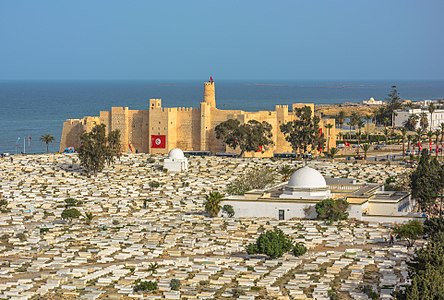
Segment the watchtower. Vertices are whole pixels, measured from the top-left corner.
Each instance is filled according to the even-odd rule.
[[[210,80],[206,82],[204,82],[204,102],[208,104],[211,107],[216,107],[215,92],[215,84],[211,76],[210,79]]]

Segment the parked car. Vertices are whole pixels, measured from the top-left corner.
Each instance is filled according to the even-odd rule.
[[[12,154],[6,152],[1,154],[0,153],[0,157],[8,157]]]
[[[376,145],[374,148],[374,150],[379,150],[383,149],[384,145]]]
[[[405,152],[405,155],[410,156],[412,153],[413,152],[409,149],[408,148]]]
[[[337,145],[338,150],[339,149],[341,149],[345,148],[345,144],[343,143],[341,143]]]

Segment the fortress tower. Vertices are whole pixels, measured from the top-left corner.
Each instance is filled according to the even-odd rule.
[[[291,146],[286,140],[284,135],[279,129],[282,124],[296,119],[295,108],[299,107],[310,106],[314,113],[314,104],[299,104],[295,102],[292,106],[293,110],[289,111],[289,105],[276,105],[275,111],[261,111],[247,112],[240,110],[221,110],[216,107],[215,84],[211,76],[208,82],[204,82],[204,89],[203,98],[199,108],[180,107],[172,108],[163,108],[161,99],[149,99],[149,110],[132,110],[126,107],[114,107],[109,111],[101,111],[99,116],[93,117],[85,117],[81,119],[71,119],[64,122],[60,146],[60,151],[64,151],[68,147],[78,148],[81,143],[81,136],[83,132],[89,132],[96,124],[104,124],[109,132],[116,129],[120,130],[121,138],[122,152],[142,152],[154,154],[167,154],[171,149],[178,148],[187,151],[233,152],[240,151],[239,149],[230,149],[221,141],[216,138],[215,127],[226,120],[235,119],[243,123],[253,120],[260,122],[266,122],[271,125],[274,145],[267,148],[265,152],[253,152],[245,155],[256,157],[272,157],[274,153],[281,153],[292,152]],[[329,148],[335,147],[336,143],[334,126],[327,131],[325,124],[335,124],[333,119],[322,119],[320,125],[324,132],[330,132]]]
[[[208,106],[212,107],[216,107],[215,92],[215,84],[211,76],[210,75],[210,80],[206,82],[204,82],[204,102],[208,104]]]

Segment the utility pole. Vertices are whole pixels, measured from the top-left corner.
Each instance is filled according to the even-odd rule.
[[[23,142],[23,154],[26,154],[26,137],[24,137]]]

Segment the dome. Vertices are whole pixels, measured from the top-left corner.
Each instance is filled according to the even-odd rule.
[[[320,172],[312,168],[306,166],[299,169],[294,172],[291,176],[288,182],[287,186],[295,188],[324,188],[327,186],[324,178]]]
[[[169,152],[168,157],[171,159],[184,159],[184,154],[182,150],[178,148],[175,148],[173,149]]]

